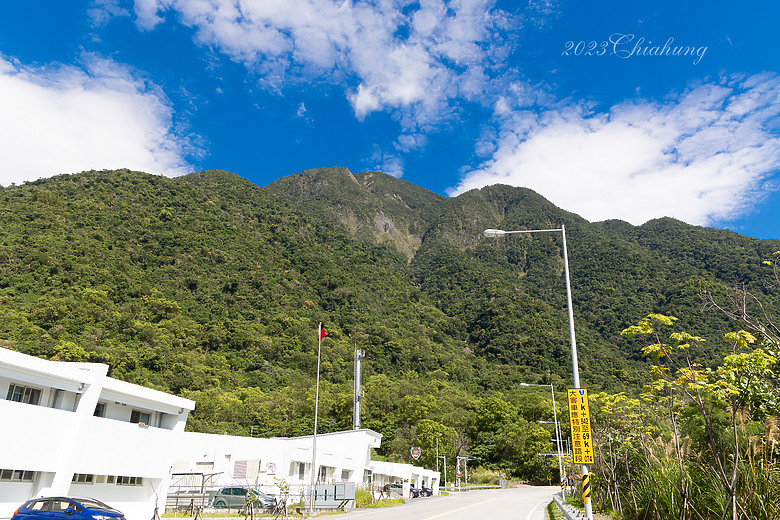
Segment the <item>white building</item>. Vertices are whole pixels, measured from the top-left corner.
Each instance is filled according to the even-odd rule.
[[[171,466],[175,463],[173,449],[183,434],[188,413],[195,407],[193,401],[107,377],[108,366],[102,364],[53,362],[0,348],[0,447],[0,518],[9,517],[20,504],[32,497],[64,495],[96,497],[123,511],[130,520],[151,519],[155,505],[155,498],[166,491]]]
[[[193,433],[187,433],[176,451],[177,460],[174,468],[170,491],[172,493],[198,490],[202,486],[205,491],[213,491],[222,487],[254,487],[275,495],[279,494],[281,486],[287,486],[292,496],[302,498],[311,482],[312,453],[313,441],[312,436],[289,438],[255,438]],[[358,487],[364,484],[371,474],[366,472],[371,462],[371,449],[380,447],[381,435],[371,430],[363,429],[317,435],[316,483],[331,484],[351,482]]]
[[[421,467],[408,464],[377,461],[371,461],[367,469],[372,473],[373,488],[382,488],[386,484],[401,484],[403,490],[402,495],[407,498],[410,494],[410,488],[431,488],[434,494],[439,494],[440,478],[440,472],[431,470]]]
[[[281,485],[288,486],[292,497],[303,499],[311,482],[312,453],[313,441],[312,436],[289,438],[254,438],[192,433],[188,433],[177,450],[177,460],[170,489],[171,494],[198,490],[213,491],[223,487],[254,487],[278,496]],[[402,484],[404,497],[408,497],[410,488],[430,487],[438,495],[440,473],[408,464],[373,461],[371,449],[380,448],[382,435],[369,429],[359,429],[317,435],[316,480],[318,484],[354,483],[357,487],[370,486],[377,491],[387,484]]]
[[[276,495],[281,485],[288,486],[292,496],[302,497],[311,481],[313,436],[290,438],[254,438],[184,432],[186,419],[195,402],[108,377],[106,364],[53,362],[0,348],[0,515],[0,519],[8,518],[21,503],[33,497],[62,495],[95,497],[123,511],[129,520],[146,520],[152,517],[156,506],[162,514],[168,492],[216,490],[221,487],[258,487]],[[317,435],[316,482],[327,484],[350,482],[358,486],[373,484],[374,489],[390,483],[402,483],[406,494],[410,487],[432,487],[437,492],[439,473],[406,464],[372,462],[370,450],[381,447],[381,433],[362,429]]]

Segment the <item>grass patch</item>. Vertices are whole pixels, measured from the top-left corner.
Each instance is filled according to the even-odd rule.
[[[370,489],[362,488],[358,488],[356,491],[356,498],[355,503],[357,508],[375,508],[388,507],[405,503],[404,498],[390,499],[385,499],[379,500],[375,499]]]
[[[471,485],[499,485],[500,481],[502,478],[506,479],[506,473],[494,470],[479,467],[469,471],[468,477],[468,483]]]
[[[546,512],[546,520],[563,520],[564,516],[554,501],[552,501],[547,505]]]

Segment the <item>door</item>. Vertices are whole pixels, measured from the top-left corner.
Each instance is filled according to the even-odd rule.
[[[64,498],[54,498],[50,500],[49,509],[49,518],[53,520],[66,520],[79,517],[80,515],[74,515],[74,512],[81,508],[79,508],[72,502]]]

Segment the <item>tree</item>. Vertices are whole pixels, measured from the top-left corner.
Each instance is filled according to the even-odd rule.
[[[709,307],[716,309],[731,319],[740,323],[748,329],[761,336],[776,351],[780,350],[780,323],[777,309],[767,302],[765,295],[774,292],[780,291],[780,250],[772,253],[779,258],[774,261],[766,260],[761,263],[772,270],[762,287],[752,289],[745,283],[736,285],[733,289],[720,297],[708,289],[703,292],[703,298]]]
[[[643,352],[659,364],[652,367],[656,379],[650,387],[654,392],[668,399],[679,472],[680,518],[690,518],[695,509],[691,501],[692,481],[685,467],[685,455],[681,437],[680,412],[696,409],[705,432],[709,451],[707,458],[714,467],[714,472],[729,497],[723,515],[730,511],[732,519],[751,518],[738,500],[739,482],[739,471],[742,466],[741,437],[741,415],[751,413],[751,396],[755,394],[756,383],[765,377],[773,375],[772,367],[778,360],[759,348],[749,352],[744,351],[757,340],[750,332],[742,331],[727,334],[725,339],[730,342],[733,354],[726,358],[723,366],[714,371],[704,369],[692,361],[691,349],[703,344],[704,339],[685,332],[674,332],[670,334],[671,343],[662,342],[658,327],[673,325],[676,318],[659,314],[650,314],[638,324],[621,331],[624,336],[652,336],[657,341],[644,347]],[[721,410],[727,410],[729,419],[727,431],[719,417]]]

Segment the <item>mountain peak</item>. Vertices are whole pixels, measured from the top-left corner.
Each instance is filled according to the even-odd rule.
[[[354,174],[342,166],[307,170],[278,180],[267,187],[274,195],[295,205],[308,212],[315,212],[324,217],[341,224],[355,237],[368,242],[391,245],[410,259],[419,247],[428,222],[443,209],[447,199],[430,191],[384,173],[373,171]]]

